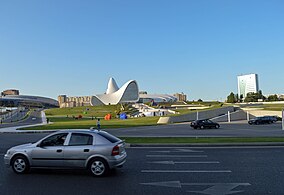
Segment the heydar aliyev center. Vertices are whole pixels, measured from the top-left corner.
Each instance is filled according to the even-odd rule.
[[[134,80],[127,81],[120,89],[113,78],[110,78],[109,80],[107,89],[105,93],[97,95],[91,96],[72,97],[68,97],[65,95],[59,95],[58,97],[58,101],[60,108],[65,107],[91,106],[106,105],[115,105],[121,103],[134,103],[138,101],[139,99],[139,92],[137,82]]]
[[[139,100],[139,91],[137,83],[135,80],[131,80],[127,82],[120,88],[118,86],[113,78],[110,78],[108,83],[108,87],[107,88],[106,93],[93,96],[92,95],[90,103],[92,106],[101,105],[115,105],[119,103],[123,103],[136,102]]]

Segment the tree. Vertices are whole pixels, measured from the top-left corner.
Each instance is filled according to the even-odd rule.
[[[232,91],[228,97],[227,95],[227,103],[236,103],[236,97],[234,93]]]
[[[260,89],[260,91],[256,93],[253,92],[247,93],[246,99],[245,97],[244,102],[258,102],[261,98],[261,100],[265,100],[266,98],[266,97],[262,95],[262,91]]]
[[[267,99],[269,101],[278,101],[279,100],[277,95],[276,94],[274,95],[269,95]]]

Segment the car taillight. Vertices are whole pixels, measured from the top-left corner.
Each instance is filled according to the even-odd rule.
[[[119,146],[118,145],[114,146],[114,148],[112,150],[112,154],[110,155],[114,156],[119,155]]]

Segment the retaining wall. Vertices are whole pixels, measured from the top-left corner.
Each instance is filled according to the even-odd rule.
[[[199,119],[210,119],[218,116],[227,114],[229,112],[227,111],[234,112],[235,110],[236,109],[232,106],[227,106],[229,107],[217,108],[219,109],[200,111],[196,112],[178,116],[160,117],[159,121],[156,123],[160,124],[173,123],[183,122],[187,122],[195,120],[198,118]]]

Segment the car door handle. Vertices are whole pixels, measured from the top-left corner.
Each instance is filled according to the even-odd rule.
[[[62,151],[62,149],[59,149],[55,152],[61,153]]]
[[[84,152],[89,152],[91,150],[88,149],[84,149]]]

